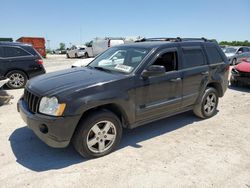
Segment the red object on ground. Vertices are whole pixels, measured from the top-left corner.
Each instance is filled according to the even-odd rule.
[[[242,72],[246,72],[250,73],[250,62],[243,62],[239,64],[236,66],[236,69]]]
[[[45,58],[46,56],[45,40],[44,38],[36,37],[22,37],[18,39],[17,38],[17,42],[27,43],[30,44],[39,52],[41,56]]]

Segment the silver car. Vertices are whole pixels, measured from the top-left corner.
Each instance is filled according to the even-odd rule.
[[[250,52],[250,48],[248,47],[240,46],[242,47],[227,47],[225,51],[224,52],[228,59],[231,65],[236,65],[242,58],[249,57],[244,55],[246,55],[246,53]]]

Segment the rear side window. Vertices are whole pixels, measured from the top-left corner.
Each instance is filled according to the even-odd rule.
[[[25,50],[29,53],[35,56],[40,56],[38,52],[36,52],[36,51],[33,47],[29,46],[24,46],[23,49]]]
[[[3,50],[2,46],[1,48],[0,46],[0,57],[4,57]]]
[[[29,53],[28,52],[23,50],[23,49],[16,47],[3,47],[4,49],[4,57],[17,57],[24,56],[28,56],[31,54]]]
[[[210,65],[211,64],[215,64],[223,62],[223,60],[219,52],[216,47],[208,46],[207,45],[206,49]]]
[[[181,49],[183,50],[183,55],[184,61],[183,68],[189,68],[199,66],[201,66],[205,64],[205,60],[203,52],[201,48],[190,48],[189,47]]]

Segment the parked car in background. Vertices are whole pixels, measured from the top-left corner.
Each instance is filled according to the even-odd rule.
[[[227,47],[226,45],[220,45],[220,49],[221,48],[223,52],[225,52]]]
[[[248,47],[243,47],[245,46],[239,47],[234,47],[230,46],[232,47],[227,47],[225,51],[224,52],[227,57],[229,62],[230,62],[231,65],[235,65],[237,62],[237,56],[243,53],[250,52],[250,48]]]
[[[87,67],[70,69],[51,73],[35,78],[28,82],[23,95],[18,102],[18,110],[22,118],[40,139],[50,146],[61,148],[65,147],[72,143],[77,151],[83,156],[89,158],[100,157],[110,153],[117,147],[122,136],[123,128],[132,128],[187,111],[192,110],[200,118],[210,118],[216,114],[219,97],[223,97],[228,85],[229,64],[226,57],[217,44],[205,39],[183,39],[179,38],[173,39],[164,38],[160,40],[154,39],[147,39],[141,42],[117,46],[108,49],[92,61]]]
[[[110,47],[116,46],[119,45],[124,44],[124,39],[122,38],[103,38],[105,39],[99,38],[97,38],[87,44],[87,46],[85,56],[86,58],[90,57],[94,57],[100,54],[106,50]]]
[[[240,63],[244,60],[248,58],[249,56],[250,58],[250,52],[243,52],[245,53],[240,53],[233,56],[231,62],[232,65],[236,65]]]
[[[18,39],[17,38],[17,42],[28,43],[26,44],[31,44],[41,56],[45,58],[46,56],[45,40],[44,38],[38,37],[22,37]]]
[[[0,42],[0,76],[3,76],[9,78],[9,80],[6,85],[10,88],[15,89],[21,88],[25,86],[28,79],[32,78],[38,75],[44,74],[45,72],[43,65],[42,57],[40,55],[31,45],[27,44],[12,42]]]
[[[67,50],[66,54],[67,58],[77,58],[85,56],[86,50],[86,46],[82,45],[82,46],[77,45],[73,45],[70,49]]]
[[[245,59],[241,62],[241,63],[232,68],[231,73],[232,73],[231,75],[230,82],[232,86],[244,85],[249,85],[250,83],[250,57],[249,57]]]
[[[96,58],[85,58],[87,59],[82,59],[78,60],[74,63],[72,64],[71,68],[79,67],[83,67],[87,66],[90,62],[94,60]]]

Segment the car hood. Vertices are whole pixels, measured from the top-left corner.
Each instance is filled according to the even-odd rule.
[[[238,71],[245,72],[246,72],[250,73],[250,62],[243,62],[239,64],[235,67]]]
[[[226,57],[231,57],[235,55],[235,53],[225,53]]]
[[[126,76],[125,75],[119,74],[114,74],[91,68],[90,68],[84,67],[86,68],[73,68],[46,74],[36,77],[30,80],[27,84],[26,88],[28,88],[28,90],[32,91],[42,96],[51,96],[56,95],[63,92],[69,91],[72,93],[77,90],[96,86],[97,85],[103,84],[114,81],[115,80],[121,79]]]

